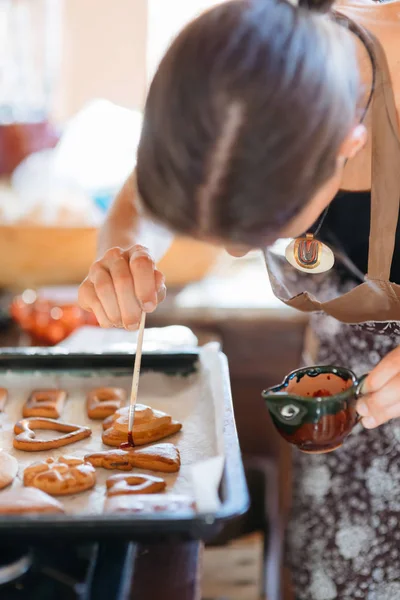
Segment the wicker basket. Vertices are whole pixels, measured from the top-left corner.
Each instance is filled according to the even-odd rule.
[[[95,259],[97,230],[93,228],[76,228],[17,226],[0,226],[0,288],[7,288],[14,291],[50,285],[71,285],[80,283],[87,274],[90,264]],[[168,286],[181,286],[204,277],[214,263],[221,250],[200,242],[181,238],[177,238],[159,265],[166,276]]]

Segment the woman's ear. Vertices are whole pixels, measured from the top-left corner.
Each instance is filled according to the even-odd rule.
[[[354,158],[363,148],[365,146],[367,139],[367,129],[363,124],[359,124],[353,127],[341,146],[339,153],[339,157],[345,159],[345,160]]]

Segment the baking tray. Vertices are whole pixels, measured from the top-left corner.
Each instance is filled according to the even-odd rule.
[[[101,540],[107,538],[115,538],[138,541],[145,541],[169,539],[180,540],[200,539],[206,540],[215,536],[227,521],[237,518],[248,510],[249,499],[234,419],[228,365],[225,355],[219,353],[219,361],[223,386],[224,426],[224,447],[225,463],[219,491],[220,499],[219,509],[211,514],[192,514],[183,512],[178,514],[146,515],[78,515],[0,516],[0,535],[12,535],[13,539],[17,536],[26,539],[57,537],[83,538],[87,540]],[[7,348],[0,351],[0,377],[7,372],[41,372],[45,374],[71,373],[88,370],[97,375],[104,371],[132,372],[134,352],[74,353],[62,348],[29,348],[23,349]],[[195,348],[178,349],[180,350],[144,352],[142,356],[142,372],[151,371],[174,375],[189,375],[198,369],[199,349]]]

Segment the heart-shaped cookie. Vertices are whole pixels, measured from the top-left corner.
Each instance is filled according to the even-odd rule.
[[[32,452],[55,449],[81,440],[90,436],[92,432],[90,428],[82,426],[60,422],[53,419],[32,417],[20,420],[14,427],[15,436],[13,442],[14,448],[25,451]],[[53,439],[41,439],[36,436],[35,430],[50,430],[65,434]]]
[[[135,410],[135,417],[133,429],[133,439],[135,446],[139,446],[149,444],[160,440],[178,432],[182,428],[182,424],[174,420],[166,413],[141,404],[137,404]],[[128,441],[129,407],[123,407],[115,412],[113,415],[104,420],[103,425],[104,431],[102,437],[104,444],[118,447],[122,444]]]
[[[108,478],[106,482],[108,496],[139,494],[154,494],[164,491],[166,487],[166,483],[162,478],[146,475],[135,474],[133,475],[117,474]]]

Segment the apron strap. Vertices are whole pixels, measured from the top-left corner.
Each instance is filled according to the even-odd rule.
[[[371,215],[368,262],[368,278],[389,281],[391,266],[396,240],[396,233],[399,214],[400,194],[400,133],[394,96],[387,59],[383,48],[380,42],[368,32],[368,36],[372,39],[376,64],[376,74],[374,95],[372,101],[372,160]]]

